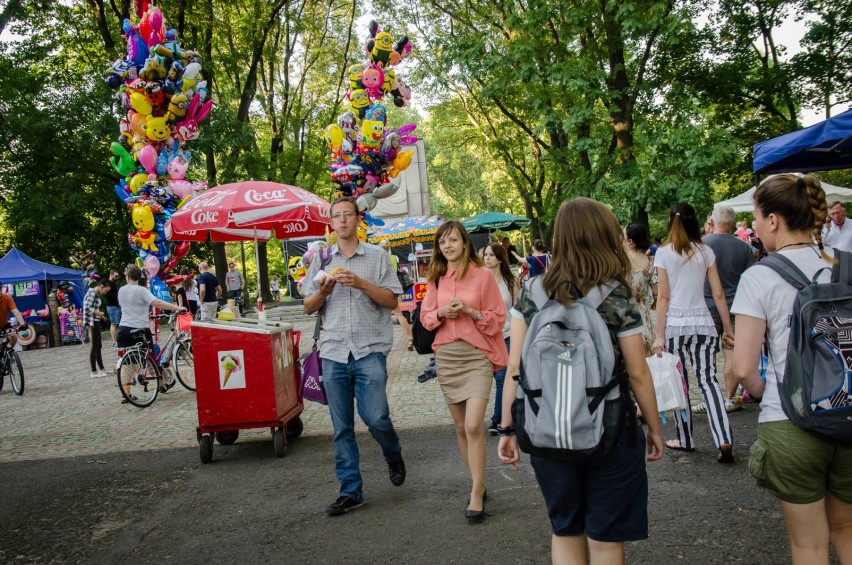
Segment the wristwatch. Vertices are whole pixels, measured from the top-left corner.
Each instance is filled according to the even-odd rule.
[[[474,316],[475,321],[481,321],[483,318],[483,314],[480,312],[479,311],[475,317]]]

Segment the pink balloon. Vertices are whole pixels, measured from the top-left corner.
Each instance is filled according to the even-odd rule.
[[[138,156],[139,163],[141,164],[148,174],[156,174],[156,163],[158,155],[157,150],[151,145],[147,145],[141,149]]]
[[[160,269],[160,262],[158,258],[152,254],[148,254],[145,258],[143,263],[144,267],[149,279],[157,275]]]

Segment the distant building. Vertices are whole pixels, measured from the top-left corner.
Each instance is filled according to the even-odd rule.
[[[378,206],[369,213],[375,216],[385,219],[394,219],[412,216],[427,216],[431,214],[430,206],[424,142],[420,140],[412,147],[415,151],[411,165],[396,178],[391,180],[395,184],[399,184],[400,188],[396,193],[387,198],[379,200]]]

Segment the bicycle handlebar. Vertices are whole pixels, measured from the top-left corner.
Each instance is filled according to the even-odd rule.
[[[3,337],[14,334],[19,333],[24,330],[28,331],[32,331],[28,324],[23,326],[18,326],[7,328],[1,331],[0,332],[0,337]]]

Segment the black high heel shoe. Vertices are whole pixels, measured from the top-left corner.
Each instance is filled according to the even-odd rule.
[[[465,509],[465,517],[469,523],[477,523],[483,521],[485,517],[485,502],[487,498],[487,490],[483,493],[482,502],[482,510],[473,510]],[[470,498],[468,498],[467,503],[470,504]]]

